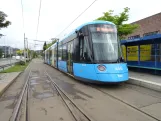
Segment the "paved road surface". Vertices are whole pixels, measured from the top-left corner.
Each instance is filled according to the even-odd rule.
[[[29,115],[28,116],[30,121],[74,121],[74,119],[70,112],[61,99],[55,88],[52,87],[51,80],[55,81],[57,85],[61,87],[61,88],[72,100],[82,111],[95,121],[161,121],[161,93],[157,92],[144,88],[128,84],[123,84],[111,86],[112,85],[103,85],[105,86],[97,85],[93,85],[85,84],[68,76],[65,74],[47,65],[43,64],[41,60],[35,59],[37,60],[33,60],[28,69],[18,77],[14,84],[6,91],[0,99],[0,119],[3,119],[3,121],[8,121],[10,118],[20,93],[22,89],[22,86],[27,79],[28,75],[31,69],[29,81],[29,88],[28,111]],[[21,121],[24,119],[24,110],[22,106],[19,116]],[[79,119],[81,120],[82,116],[79,115]],[[47,72],[51,78],[51,79],[47,76]]]
[[[13,59],[9,60],[11,59],[0,59],[0,66],[8,64],[17,62],[19,60]]]

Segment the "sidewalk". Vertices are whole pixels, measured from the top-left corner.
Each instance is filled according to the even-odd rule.
[[[0,97],[2,95],[4,91],[8,88],[17,77],[21,72],[14,72],[10,73],[0,73]]]
[[[129,83],[141,86],[152,89],[158,91],[160,91],[161,93],[161,76],[155,75],[144,73],[139,72],[129,71],[129,79],[128,83]]]

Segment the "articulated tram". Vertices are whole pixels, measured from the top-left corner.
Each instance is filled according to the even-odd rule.
[[[128,80],[128,70],[127,65],[124,61],[121,49],[120,40],[118,40],[116,27],[113,23],[106,21],[93,21],[84,24],[78,27],[71,33],[65,37],[65,38],[54,44],[49,48],[45,50],[45,63],[50,65],[53,66],[61,71],[62,71],[71,75],[75,78],[79,80],[88,82],[97,83],[115,83],[124,82]]]

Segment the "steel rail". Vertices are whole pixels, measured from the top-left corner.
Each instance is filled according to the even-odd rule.
[[[69,106],[68,106],[67,102],[66,102],[58,88],[53,84],[53,83],[52,81],[52,86],[54,86],[60,96],[64,103],[67,107],[72,115],[76,121],[78,121],[76,117]]]
[[[102,89],[98,89],[98,88],[91,85],[88,85],[91,87],[103,93],[116,100],[123,103],[123,104],[127,105],[132,108],[138,111],[138,112],[142,112],[141,113],[150,117],[158,121],[161,121],[161,120],[149,114],[134,106],[126,102],[125,101],[118,98],[117,97],[110,94],[106,92],[101,90]]]
[[[13,113],[10,119],[10,121],[16,121],[20,108],[22,103],[23,97],[25,93],[26,89],[28,91],[27,89],[28,85],[29,77],[30,79],[31,69],[29,73],[29,74],[25,83],[22,90],[17,103],[16,104],[15,109],[14,107]],[[27,102],[26,101],[26,103],[27,103]],[[26,110],[27,110],[27,109],[26,108]]]
[[[56,90],[60,90],[58,91],[61,97],[62,95],[61,96],[60,92],[71,102],[74,107],[75,105],[76,110],[77,108],[79,112],[80,111],[83,116],[88,120],[91,121],[95,121],[89,116],[86,115],[88,114],[85,114],[83,110],[78,107],[69,97],[68,95],[67,97],[67,95],[56,83],[50,76],[47,72],[46,70],[45,72],[47,76],[52,82],[56,89]],[[73,112],[72,114],[74,115]]]

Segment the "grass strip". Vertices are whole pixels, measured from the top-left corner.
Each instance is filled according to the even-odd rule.
[[[27,66],[28,66],[29,62],[28,61],[25,65],[21,65],[17,64],[7,69],[0,72],[1,73],[6,73],[15,72],[19,72],[24,71]]]

